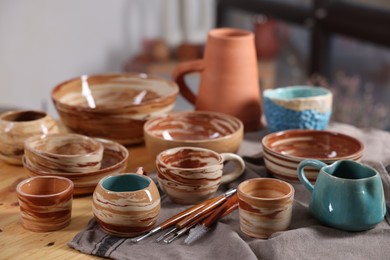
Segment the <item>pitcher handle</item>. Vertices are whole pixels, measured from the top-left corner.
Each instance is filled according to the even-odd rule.
[[[221,155],[223,162],[227,161],[231,161],[235,163],[235,167],[233,171],[225,174],[221,177],[221,184],[223,184],[228,183],[233,181],[242,175],[245,169],[245,164],[242,158],[239,156],[235,154],[231,153],[222,153]]]
[[[314,190],[314,186],[310,183],[306,176],[305,177],[304,169],[306,166],[310,166],[315,168],[319,170],[323,167],[328,165],[321,161],[312,159],[307,159],[300,162],[297,169],[298,177],[301,183],[311,192]]]
[[[181,93],[185,99],[194,105],[195,105],[196,100],[196,96],[195,95],[190,89],[186,83],[184,79],[185,75],[186,75],[193,72],[200,72],[204,70],[204,63],[203,59],[198,59],[196,60],[188,61],[180,63],[174,70],[172,75],[173,79],[178,85]]]

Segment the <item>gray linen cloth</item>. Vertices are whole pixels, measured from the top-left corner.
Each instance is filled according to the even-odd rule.
[[[210,229],[207,234],[190,245],[184,243],[185,236],[179,238],[170,244],[156,243],[155,239],[165,231],[163,231],[136,244],[127,239],[110,236],[101,231],[95,220],[91,220],[85,229],[78,233],[68,245],[73,248],[87,254],[116,259],[277,259],[344,259],[390,259],[390,224],[388,217],[373,229],[362,232],[347,232],[324,226],[311,216],[308,210],[310,194],[300,183],[292,184],[296,190],[291,224],[288,231],[274,233],[269,239],[260,239],[250,238],[239,230],[238,210],[226,216]],[[385,191],[386,200],[390,200],[390,177],[385,167],[390,161],[390,133],[373,129],[361,130],[345,124],[331,123],[328,130],[340,132],[356,137],[365,144],[364,163],[371,165],[378,170],[381,175]],[[247,168],[244,175],[234,182],[220,187],[218,195],[230,188],[237,187],[239,183],[246,179],[260,177],[271,177],[266,171],[262,155],[261,138],[269,132],[264,131],[245,134],[245,139],[240,148],[239,154],[245,158]],[[166,196],[162,201],[162,208],[158,222],[159,223],[180,212],[189,206],[174,205]]]

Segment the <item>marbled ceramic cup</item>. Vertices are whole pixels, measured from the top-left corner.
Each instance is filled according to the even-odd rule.
[[[59,132],[58,131],[58,127],[54,119],[49,116],[46,112],[30,110],[20,110],[16,111],[10,111],[0,115],[0,158],[6,162],[12,164],[21,165],[24,152],[24,143],[27,138],[36,135],[45,135]]]
[[[284,181],[270,178],[256,178],[244,181],[238,186],[237,191],[239,202],[239,212],[240,228],[242,232],[252,237],[259,238],[268,238],[275,232],[287,230],[290,224],[291,220],[294,195],[294,189],[292,185]]]
[[[28,138],[25,143],[25,155],[29,161],[33,163],[36,168],[46,171],[53,172],[70,172],[79,173],[95,171],[100,169],[104,150],[103,144],[94,139],[83,135],[64,133],[66,134],[55,134],[44,136],[36,136]]]
[[[176,203],[183,204],[191,204],[198,203],[212,196],[221,184],[230,182],[241,176],[245,169],[245,164],[241,157],[232,153],[222,153],[220,154],[208,149],[193,147],[177,147],[161,152],[156,159],[157,175],[160,186],[170,199]],[[224,167],[224,163],[230,161],[235,162],[235,167],[229,172],[223,172]]]
[[[22,224],[25,229],[37,232],[46,232],[59,230],[69,225],[71,221],[72,202],[73,194],[73,182],[66,178],[55,176],[39,176],[35,177],[32,177],[21,182],[17,185],[16,191],[20,207]]]
[[[120,175],[116,175],[108,176],[100,180],[93,194],[93,203],[92,207],[95,218],[103,231],[111,235],[121,237],[133,237],[152,229],[156,222],[160,211],[160,196],[157,187],[151,178],[141,174],[142,167],[135,173],[127,173]]]
[[[268,89],[263,92],[263,103],[268,129],[272,132],[280,131],[290,129],[304,129],[323,130],[327,127],[332,111],[332,92],[326,88],[309,86],[292,86],[273,89]]]

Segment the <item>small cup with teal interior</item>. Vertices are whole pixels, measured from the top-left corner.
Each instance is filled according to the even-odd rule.
[[[350,231],[361,231],[370,229],[374,227],[383,220],[386,210],[384,192],[381,178],[378,172],[373,168],[351,160],[340,160],[328,165],[318,160],[310,159],[302,161],[298,167],[298,175],[300,180],[307,189],[312,193],[309,206],[310,212],[319,220],[326,225],[335,228]],[[308,181],[305,172],[305,168],[309,166],[315,168],[320,172],[314,185]]]
[[[156,223],[160,210],[160,196],[156,185],[152,179],[143,174],[142,168],[139,168],[136,173],[126,173],[118,175],[114,175],[108,176],[100,180],[93,194],[93,202],[92,207],[94,215],[99,225],[103,231],[111,235],[121,237],[133,237],[152,229]]]
[[[332,111],[332,104],[333,96],[330,90],[322,87],[306,86],[291,86],[289,87],[285,87],[273,89],[268,89],[263,92],[263,106],[268,128],[271,132],[275,132],[290,129],[304,129],[323,130],[327,127]]]

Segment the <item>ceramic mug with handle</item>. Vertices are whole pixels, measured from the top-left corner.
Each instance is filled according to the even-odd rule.
[[[361,231],[373,228],[376,225],[383,220],[386,210],[383,186],[379,173],[373,168],[351,160],[340,160],[328,165],[320,161],[311,159],[308,159],[301,162],[298,167],[298,175],[300,180],[307,189],[312,193],[309,206],[309,209],[314,216],[326,225],[336,228],[349,231]],[[319,170],[319,174],[314,185],[307,180],[305,173],[305,169],[308,165]]]
[[[171,200],[177,203],[184,204],[192,204],[200,202],[212,196],[221,184],[230,182],[241,176],[245,168],[244,160],[238,155],[231,153],[218,153],[209,149],[194,147],[178,147],[163,151],[156,158],[157,173],[158,181],[161,187]],[[223,172],[225,162],[230,161],[235,163],[234,168],[229,171]]]

